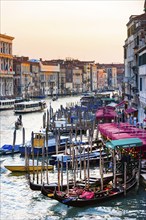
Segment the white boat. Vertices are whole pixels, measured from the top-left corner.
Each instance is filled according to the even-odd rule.
[[[43,100],[39,101],[29,101],[17,103],[15,103],[14,108],[14,112],[17,113],[28,113],[32,112],[43,111],[47,106],[45,101]]]
[[[0,110],[3,110],[14,109],[15,99],[4,99],[0,100]]]

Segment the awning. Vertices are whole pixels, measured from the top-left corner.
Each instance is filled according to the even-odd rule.
[[[116,112],[109,108],[104,108],[97,110],[96,115],[96,119],[115,119],[116,116],[117,118],[117,113]]]
[[[141,146],[143,145],[142,141],[138,138],[125,138],[127,139],[122,139],[110,141],[106,143],[106,147],[109,148],[113,149],[114,150],[117,146],[120,147],[124,148],[135,147]]]
[[[121,101],[123,102],[118,103],[115,107],[121,106],[125,104],[127,102],[125,101]]]
[[[139,111],[137,109],[133,108],[129,108],[125,110],[125,113],[129,114],[134,112]]]
[[[105,105],[109,107],[114,107],[114,108],[118,105],[114,102],[109,103],[111,104]]]

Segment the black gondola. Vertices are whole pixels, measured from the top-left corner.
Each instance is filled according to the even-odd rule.
[[[53,192],[55,189],[55,187],[58,191],[58,184],[57,183],[43,184],[38,184],[30,181],[29,183],[30,187],[31,190],[36,191],[41,191],[42,190],[42,186],[45,190],[48,190],[48,194],[51,190]],[[62,188],[62,190],[64,190],[68,187],[67,186],[65,183]],[[71,182],[70,181],[69,186],[73,187],[73,182]]]
[[[110,200],[121,196],[125,194],[124,193],[129,191],[136,185],[137,181],[135,176],[134,176],[126,182],[126,188],[124,188],[124,184],[119,185],[118,187],[109,189],[110,190],[105,189],[101,191],[97,192],[98,191],[87,191],[90,193],[86,194],[86,195],[91,198],[86,198],[82,196],[78,195],[79,196],[67,196],[63,191],[62,195],[59,191],[59,194],[56,190],[52,198],[68,206],[78,207],[82,207],[94,205],[99,205],[102,203]]]
[[[29,181],[30,189],[36,191],[41,191],[42,187],[43,187],[47,190],[53,190],[51,191],[55,190],[55,186],[56,188],[58,184],[57,183],[43,184],[36,183]],[[76,186],[86,187],[85,186],[86,183],[89,183],[89,185],[90,186],[97,186],[99,185],[101,181],[100,178],[96,178],[92,177],[89,180],[89,182],[88,181],[87,179],[85,180],[76,181],[75,187]],[[110,176],[104,177],[104,184],[106,184],[110,182],[113,178],[113,175],[108,175]],[[68,184],[73,186],[74,184],[72,180],[71,180],[68,182],[70,183]],[[117,174],[117,177],[121,177],[123,175],[121,174]],[[65,184],[64,183],[63,188],[66,188],[67,185]]]

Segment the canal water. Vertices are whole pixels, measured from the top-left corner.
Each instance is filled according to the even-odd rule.
[[[1,166],[0,173],[0,220],[65,220],[69,220],[73,219],[77,220],[100,219],[117,220],[122,219],[126,220],[130,219],[135,220],[137,219],[144,220],[146,219],[146,187],[140,186],[139,190],[134,189],[133,191],[129,192],[127,196],[123,198],[118,198],[112,201],[108,201],[101,205],[83,208],[78,208],[68,207],[58,202],[45,197],[39,192],[32,191],[29,187],[28,182],[26,176],[18,173],[13,174],[4,167],[4,165],[22,162],[25,158],[21,158],[19,154],[12,156],[5,156],[1,157],[5,160]],[[7,144],[12,144],[13,140],[14,124],[17,118],[12,109],[11,110],[0,112],[0,146]],[[23,115],[23,124],[25,128],[26,134],[26,140],[31,138],[31,131],[38,131],[42,127],[43,121],[43,115],[42,111],[37,113],[32,113]],[[69,97],[65,98],[60,98],[56,101],[52,102],[48,97],[46,100],[47,104],[53,107],[54,111],[59,109],[60,105],[66,106],[66,103],[77,102],[79,101],[80,97]],[[49,172],[49,182],[54,181],[57,177],[57,170]],[[22,131],[17,131],[16,143],[22,143]],[[92,172],[96,173],[97,171],[95,167]]]

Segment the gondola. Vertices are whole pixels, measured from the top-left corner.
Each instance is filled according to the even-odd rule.
[[[100,185],[100,179],[92,178],[90,178],[90,183],[89,185],[84,182],[86,181],[77,181],[75,185],[74,184],[73,182],[70,182],[68,188],[73,191],[75,190],[73,189],[80,190],[81,190],[87,187],[96,188],[94,187],[99,187]],[[54,183],[54,190],[53,187],[49,187],[46,185],[42,185],[41,189],[41,193],[45,196],[52,199],[54,198],[55,200],[54,193],[56,191],[58,191],[58,186],[57,184],[55,185]],[[111,176],[104,178],[104,186],[105,186],[110,182],[113,177]],[[62,191],[68,190],[67,189],[67,185],[63,185],[62,188],[60,187]],[[121,175],[122,174],[117,175],[120,177]]]
[[[57,190],[58,192],[59,189],[57,184],[44,185],[44,183],[41,188],[41,193],[45,196],[49,198],[52,198],[53,200],[54,196],[54,191]],[[67,190],[67,184],[65,184],[60,188],[64,191]],[[73,182],[70,182],[68,188],[69,186],[69,189],[73,188],[74,185]]]
[[[46,184],[42,184],[36,183],[29,181],[29,185],[31,190],[37,191],[41,191],[42,187],[46,189],[47,190],[55,190],[55,186],[59,185],[56,183]],[[85,186],[88,182],[90,186],[98,186],[100,183],[100,178],[96,178],[92,177],[89,179],[89,183],[88,180],[82,180],[76,181],[75,187],[76,186],[85,187]],[[110,176],[104,177],[104,184],[106,184],[110,182],[113,178],[113,175],[108,175]],[[71,180],[68,182],[70,183],[68,184],[73,186],[74,185],[72,180]],[[118,177],[122,176],[121,174],[117,174]]]
[[[42,186],[45,190],[54,191],[56,187],[57,190],[58,188],[58,184],[57,183],[43,184],[35,183],[30,181],[29,184],[31,190],[36,191],[41,191],[42,190]],[[63,190],[67,188],[67,186],[68,185],[64,184],[62,190],[63,188]],[[70,186],[71,184],[71,188],[73,186],[73,182],[71,180],[69,184]]]
[[[79,195],[79,194],[75,196],[72,195],[70,196],[64,192],[57,192],[57,189],[54,193],[53,198],[54,199],[68,206],[78,207],[82,207],[94,205],[99,205],[104,202],[106,202],[115,198],[122,196],[126,191],[126,193],[132,189],[136,184],[137,183],[136,176],[135,176],[131,178],[126,182],[126,187],[124,187],[124,184],[119,185],[118,184],[116,188],[110,187],[112,188],[105,188],[104,186],[104,190],[99,191],[85,191],[85,189],[81,195]]]

